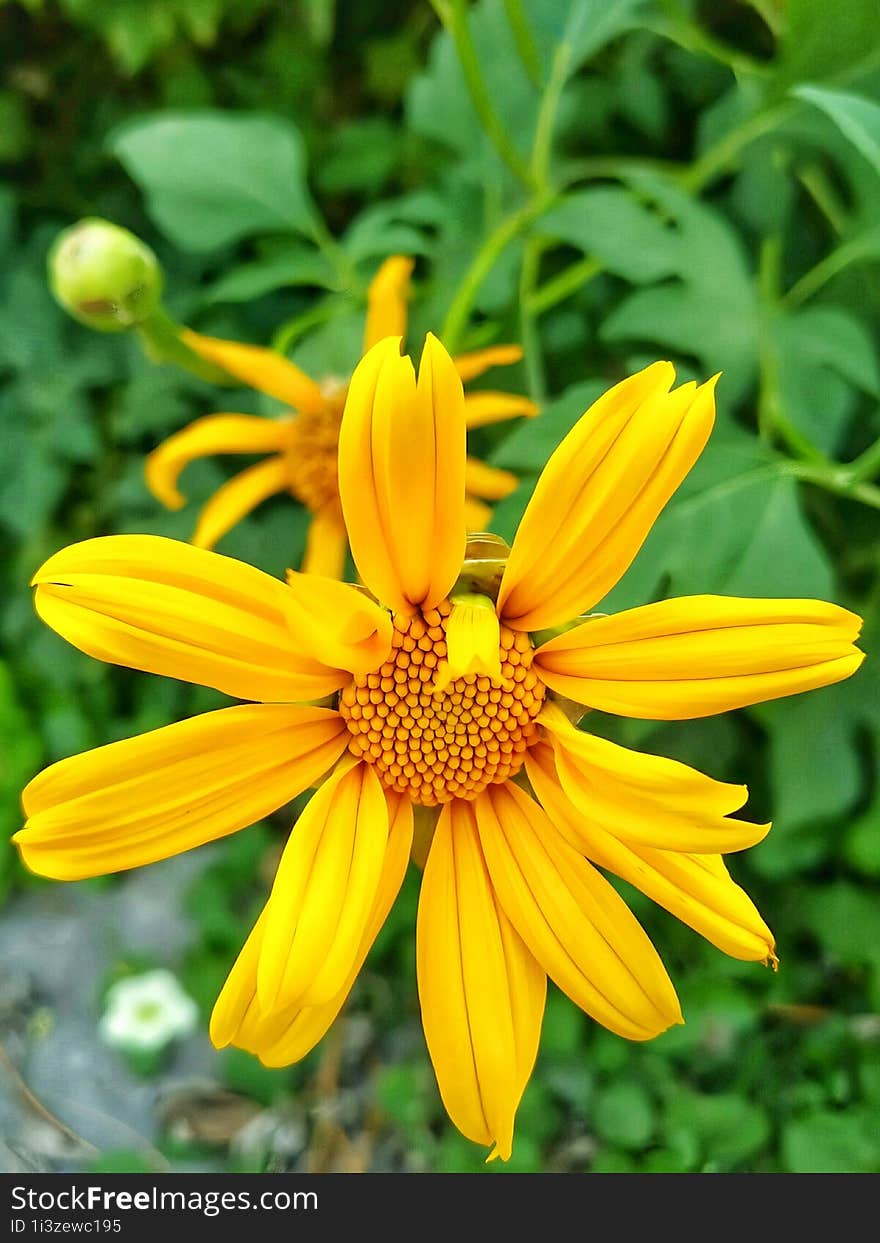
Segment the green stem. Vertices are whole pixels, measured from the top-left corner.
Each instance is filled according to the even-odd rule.
[[[646,157],[614,155],[588,157],[571,161],[566,164],[562,182],[567,186],[579,181],[611,178],[623,181],[632,176],[651,174],[675,178],[684,176],[689,166],[680,162],[656,159]]]
[[[523,349],[529,396],[540,405],[546,400],[546,386],[540,337],[536,327],[535,316],[530,304],[539,272],[541,256],[546,242],[541,238],[531,237],[526,241],[520,275],[519,292],[521,341]]]
[[[282,354],[287,354],[293,344],[312,328],[320,325],[330,320],[336,312],[338,300],[331,297],[323,300],[309,310],[283,323],[276,331],[272,340],[272,349]]]
[[[783,305],[790,310],[801,305],[816,293],[830,280],[851,264],[873,255],[877,249],[877,238],[875,233],[873,243],[863,235],[855,238],[842,245],[827,255],[797,281],[789,290],[782,300]]]
[[[665,38],[693,54],[707,56],[726,66],[736,75],[766,76],[772,71],[769,65],[731,47],[714,37],[688,18],[676,4],[666,3],[667,16],[654,22],[646,21],[642,27],[661,38]]]
[[[830,463],[823,465],[815,463],[788,461],[781,466],[782,473],[790,475],[803,481],[814,484],[832,493],[864,504],[873,508],[880,509],[880,488],[868,483],[853,480],[849,468]]]
[[[798,175],[801,182],[837,234],[843,233],[847,223],[847,214],[839,195],[832,185],[824,170],[816,165],[802,170]]]
[[[358,279],[355,268],[348,256],[327,228],[322,218],[316,214],[311,221],[311,236],[316,246],[335,270],[340,287],[347,289],[352,292],[364,292],[363,283]]]
[[[171,319],[163,307],[158,307],[148,319],[141,322],[135,328],[145,352],[152,361],[162,364],[173,364],[211,383],[228,385],[236,383],[235,379],[223,369],[203,359],[179,338],[183,327]]]
[[[571,54],[571,49],[569,43],[561,42],[556,48],[549,80],[541,102],[537,118],[530,165],[531,177],[538,186],[546,188],[552,151],[552,142],[555,123],[562,92],[568,77]]]
[[[463,331],[482,283],[504,249],[531,224],[534,219],[552,203],[554,194],[538,194],[528,203],[502,220],[484,241],[471,263],[449,307],[441,332],[442,340],[450,353],[455,353],[460,347]]]
[[[697,194],[718,177],[729,169],[742,149],[783,123],[796,113],[801,105],[793,101],[787,101],[758,112],[726,134],[678,177],[682,187],[692,193]]]
[[[467,13],[467,0],[447,0],[443,2],[432,0],[432,4],[454,43],[467,88],[484,130],[499,156],[520,182],[530,188],[534,188],[534,182],[526,162],[511,142],[504,126],[495,110],[483,76],[478,56],[469,27]]]
[[[603,264],[596,259],[588,256],[574,263],[532,292],[528,299],[528,309],[531,315],[537,317],[558,303],[572,295],[603,271]]]
[[[519,56],[533,85],[540,91],[543,86],[543,74],[538,49],[521,0],[504,0],[505,10]]]
[[[847,470],[850,478],[856,483],[873,479],[880,474],[880,438],[848,466]]]
[[[751,7],[757,12],[773,35],[778,37],[782,31],[783,25],[782,15],[775,7],[773,0],[749,0]]]

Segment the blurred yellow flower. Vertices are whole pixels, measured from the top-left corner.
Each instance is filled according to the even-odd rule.
[[[268,454],[267,459],[242,471],[222,486],[202,509],[192,542],[208,549],[268,497],[287,490],[312,513],[302,570],[341,578],[347,545],[337,486],[337,446],[348,381],[331,378],[319,384],[285,358],[271,350],[206,337],[185,329],[181,338],[195,352],[252,387],[287,404],[296,414],[280,419],[225,413],[203,417],[169,438],[146,458],[146,482],[157,499],[174,510],[186,503],[176,484],[187,463],[210,454]],[[385,337],[406,334],[408,287],[414,261],[395,255],[383,263],[370,285],[364,339],[365,352]],[[485,529],[493,503],[511,493],[519,481],[512,473],[494,468],[474,458],[466,459],[467,521],[470,530]],[[538,412],[528,397],[486,390],[472,393],[465,398],[467,423],[470,429]],[[498,345],[456,357],[455,366],[463,382],[475,378],[494,366],[514,363],[523,356],[519,345]]]
[[[446,1109],[461,1132],[505,1160],[511,1153],[515,1112],[536,1058],[548,976],[595,1020],[623,1037],[646,1041],[682,1019],[674,988],[649,938],[597,865],[631,882],[731,956],[775,964],[774,939],[752,902],[727,874],[722,855],[758,843],[770,827],[732,818],[748,793],[677,762],[627,749],[576,729],[577,704],[644,718],[690,719],[834,683],[858,669],[860,618],[832,603],[700,596],[662,601],[613,616],[583,617],[626,571],[658,515],[705,445],[714,420],[714,382],[673,388],[674,368],[661,361],[612,388],[589,409],[548,461],[507,556],[467,557],[465,403],[457,366],[429,335],[417,374],[393,338],[369,350],[352,377],[339,441],[339,493],[355,564],[367,591],[323,577],[290,573],[287,584],[218,554],[156,537],[116,536],[75,545],[50,558],[35,576],[37,611],[60,634],[91,656],[219,689],[250,701],[58,762],[34,779],[23,794],[28,823],[15,837],[27,866],[43,875],[67,880],[134,867],[223,836],[259,819],[321,781],[284,848],[270,897],[220,994],[210,1027],[216,1045],[238,1044],[274,1067],[296,1061],[313,1047],[337,1016],[399,888],[414,844],[414,808],[434,809],[434,824],[414,850],[425,862],[417,922],[418,985],[425,1035]]]

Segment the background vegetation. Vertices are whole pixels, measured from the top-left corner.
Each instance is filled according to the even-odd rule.
[[[780,974],[730,960],[646,901],[627,893],[676,980],[688,1024],[643,1047],[609,1036],[552,992],[538,1068],[520,1111],[512,1170],[873,1171],[880,1169],[880,794],[878,790],[880,575],[880,366],[880,5],[874,0],[477,0],[272,3],[268,0],[8,0],[0,5],[0,527],[3,539],[0,689],[0,1006],[3,1144],[10,1168],[482,1169],[482,1155],[445,1121],[419,1031],[412,944],[417,877],[408,882],[337,1030],[299,1067],[269,1073],[243,1054],[212,1054],[203,1035],[209,1007],[262,899],[290,814],[152,872],[63,887],[25,876],[6,841],[19,825],[19,788],[45,762],[215,706],[213,694],[90,662],[35,621],[26,585],[31,571],[57,547],[91,535],[139,530],[188,537],[195,508],[169,516],[152,501],[141,478],[144,453],[191,418],[215,409],[271,410],[250,392],[226,391],[144,359],[133,339],[94,334],[63,317],[46,290],[45,253],[58,230],[83,215],[105,215],[143,235],[162,257],[172,312],[205,332],[274,343],[316,374],[346,373],[356,360],[366,281],[386,254],[416,255],[413,344],[432,326],[451,348],[521,339],[527,355],[511,381],[546,405],[538,421],[483,433],[480,450],[526,482],[496,513],[495,529],[510,537],[534,477],[564,432],[602,388],[654,357],[672,357],[683,379],[721,371],[719,425],[709,448],[605,609],[696,591],[826,597],[864,613],[868,663],[843,686],[715,719],[666,726],[591,716],[591,728],[750,785],[752,816],[776,821],[768,840],[731,863],[778,936]],[[104,989],[121,973],[171,965],[204,1011],[200,1031],[158,1064],[134,1066],[97,1042]],[[227,538],[221,549],[280,573],[302,550],[302,513],[278,498]],[[204,499],[226,472],[217,461],[190,469],[191,496]]]

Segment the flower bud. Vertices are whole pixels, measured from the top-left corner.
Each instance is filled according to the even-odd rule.
[[[158,308],[162,284],[162,271],[152,250],[128,230],[98,218],[85,218],[62,232],[53,244],[48,261],[50,287],[56,299],[75,319],[96,330],[108,332],[123,331],[145,321]]]

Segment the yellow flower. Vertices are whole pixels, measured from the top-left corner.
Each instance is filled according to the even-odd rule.
[[[576,703],[646,718],[694,718],[840,681],[859,667],[859,617],[828,602],[700,597],[666,600],[612,616],[582,619],[629,566],[656,517],[702,450],[714,420],[713,382],[674,388],[672,365],[659,362],[612,388],[585,414],[548,462],[506,560],[488,539],[467,550],[464,397],[455,365],[435,339],[428,337],[418,375],[393,338],[372,348],[353,375],[338,446],[341,505],[363,588],[292,572],[286,585],[219,554],[156,537],[119,536],[87,541],[54,555],[35,575],[37,609],[45,621],[84,652],[108,661],[205,685],[250,701],[56,763],[23,792],[28,824],[15,837],[27,866],[42,875],[69,880],[144,864],[236,831],[324,779],[288,837],[270,896],[217,1001],[210,1032],[217,1046],[234,1043],[275,1067],[301,1059],[332,1024],[397,893],[413,847],[413,806],[436,824],[417,852],[426,854],[417,922],[417,972],[424,1030],[445,1107],[462,1133],[506,1159],[511,1151],[515,1111],[536,1057],[548,975],[588,1014],[620,1036],[645,1041],[682,1020],[676,991],[646,934],[598,867],[624,877],[731,956],[775,964],[774,939],[755,907],[726,871],[722,855],[761,841],[769,827],[734,818],[748,792],[668,759],[636,752],[575,729]]]
[[[347,545],[337,486],[337,444],[348,383],[332,379],[320,385],[276,351],[210,338],[185,329],[182,340],[196,353],[254,388],[285,403],[298,413],[282,419],[227,413],[204,416],[166,440],[146,458],[146,480],[155,497],[172,510],[181,508],[186,502],[176,483],[187,463],[210,454],[270,454],[265,460],[248,468],[225,483],[202,509],[192,543],[210,549],[237,523],[268,497],[287,490],[312,513],[302,567],[303,571],[341,578]],[[404,336],[406,329],[408,287],[414,261],[399,255],[384,261],[370,285],[364,339],[365,352],[386,336]],[[469,530],[485,529],[493,503],[510,494],[519,482],[513,473],[493,468],[475,458],[466,459],[467,515]],[[467,427],[474,428],[538,412],[535,404],[525,397],[503,392],[477,391],[465,397]],[[458,356],[454,362],[459,376],[465,383],[495,366],[514,363],[522,357],[521,346],[504,344]]]

